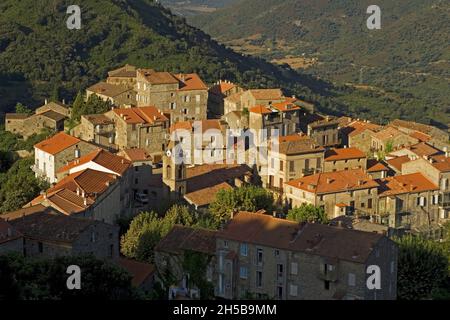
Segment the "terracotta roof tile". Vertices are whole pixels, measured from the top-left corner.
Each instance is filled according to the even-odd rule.
[[[162,84],[178,84],[179,80],[172,74],[168,72],[158,72],[152,69],[138,69],[138,71],[137,72],[144,76],[149,83],[157,85]]]
[[[63,132],[60,132],[49,138],[35,145],[35,148],[39,149],[47,153],[54,155],[64,150],[81,142],[81,140],[67,134]]]
[[[153,264],[146,263],[137,261],[130,259],[120,257],[117,261],[117,264],[127,271],[132,275],[132,282],[133,286],[138,287],[144,283],[148,278],[154,274],[156,270]]]
[[[406,155],[406,156],[397,157],[386,161],[388,164],[390,166],[396,169],[396,170],[400,171],[402,170],[402,166],[403,164],[408,162],[412,160]]]
[[[369,173],[371,172],[388,171],[389,169],[387,166],[380,162],[374,159],[368,159],[367,162],[367,170]]]
[[[237,86],[233,83],[228,81],[220,81],[219,84],[216,84],[209,89],[210,92],[215,94],[218,95],[224,94],[228,91],[236,87]]]
[[[103,114],[92,114],[88,115],[82,115],[82,117],[89,121],[91,123],[95,125],[102,125],[113,124],[114,122]]]
[[[379,194],[380,197],[408,193],[418,193],[426,191],[440,190],[438,186],[437,186],[420,173],[414,173],[412,174],[396,176],[378,180],[379,185],[380,183]]]
[[[179,91],[201,90],[207,90],[208,88],[206,85],[197,74],[194,73],[190,74],[178,74],[174,76],[181,82],[181,87],[180,85]]]
[[[86,89],[89,91],[106,96],[113,98],[127,91],[130,91],[131,89],[125,86],[106,83],[107,82],[100,82],[98,83],[93,85]]]
[[[117,69],[108,72],[108,76],[111,77],[125,77],[132,78],[136,77],[136,67],[128,64],[126,64],[126,65]]]
[[[283,98],[283,94],[281,90],[282,89],[252,89],[247,91],[257,100],[282,100]]]
[[[369,175],[360,169],[354,169],[352,170],[346,170],[333,172],[321,173],[313,175],[290,181],[287,185],[313,193],[318,194],[323,194],[341,192],[353,190],[372,188],[378,187],[377,181],[371,179]]]
[[[320,146],[315,144],[314,140],[307,136],[301,136],[300,139],[288,139],[288,141],[280,143],[278,147],[278,153],[288,155],[294,155],[298,154],[313,153],[322,152],[326,149]]]
[[[319,224],[305,224],[301,225],[297,223],[258,213],[243,212],[239,212],[226,226],[225,228],[217,233],[217,238],[238,241],[244,243],[249,243],[287,250],[295,252],[302,252],[329,258],[349,261],[357,263],[364,263],[372,252],[374,247],[383,236],[381,234],[357,231],[340,228]]]
[[[357,148],[332,148],[334,149],[327,150],[325,153],[325,161],[331,161],[348,160],[352,159],[367,158],[366,154]]]
[[[169,130],[171,134],[173,131],[178,130],[187,130],[191,132],[197,128],[201,128],[203,133],[211,129],[216,129],[221,131],[225,128],[222,124],[221,120],[213,119],[209,119],[207,120],[187,121],[183,121],[177,122],[171,126]]]
[[[444,153],[443,155],[439,155],[433,156],[431,158],[434,162],[433,161],[433,166],[437,169],[442,172],[446,172],[450,171],[450,157],[447,157]]]
[[[274,111],[269,108],[269,107],[261,105],[257,105],[259,106],[255,106],[249,109],[249,112],[259,114],[270,114],[274,112]]]
[[[129,124],[152,124],[160,122],[165,122],[169,120],[160,110],[155,107],[151,106],[145,107],[129,108],[115,109],[113,110],[115,114],[119,116],[122,120]]]
[[[216,231],[214,231],[198,228],[194,228],[176,225],[172,229],[158,244],[155,248],[155,251],[163,251],[178,254],[182,254],[186,250],[204,253],[214,255],[216,248],[216,243],[215,239]]]
[[[185,194],[184,197],[188,202],[196,206],[200,207],[208,205],[215,201],[216,195],[220,190],[229,190],[233,189],[231,185],[226,182],[220,183],[209,187]]]
[[[141,148],[129,148],[131,149],[126,149],[122,150],[121,155],[122,153],[124,157],[133,162],[144,161],[151,161],[152,157],[145,149]]]

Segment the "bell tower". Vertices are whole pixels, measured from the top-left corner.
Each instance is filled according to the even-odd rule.
[[[178,198],[182,198],[186,192],[187,185],[186,176],[186,166],[184,161],[175,161],[174,156],[171,151],[167,151],[163,158],[163,182],[166,186],[167,191],[167,195],[171,198],[175,197]]]

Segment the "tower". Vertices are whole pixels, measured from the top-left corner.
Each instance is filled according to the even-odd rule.
[[[167,152],[163,157],[163,182],[166,186],[165,193],[168,197],[173,198],[182,198],[186,192],[187,187],[186,174],[186,166],[184,161],[174,161],[174,156],[171,151],[167,151]]]

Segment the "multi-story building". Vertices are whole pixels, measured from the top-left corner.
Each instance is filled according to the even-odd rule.
[[[86,99],[89,99],[92,94],[97,96],[105,102],[109,102],[113,105],[119,107],[131,107],[136,106],[136,92],[131,88],[127,86],[108,83],[106,82],[100,82],[93,85],[86,89]]]
[[[169,119],[156,107],[149,106],[147,107],[130,108],[120,109],[114,109],[106,113],[105,116],[113,121],[115,126],[115,136],[114,141],[119,149],[139,148],[143,148],[153,156],[157,156],[161,157],[165,150],[166,134],[169,127]]]
[[[97,145],[109,150],[113,151],[117,150],[117,146],[115,144],[115,125],[112,119],[108,118],[103,114],[92,114],[88,115],[82,115],[81,118],[80,124],[73,128],[71,132],[72,135],[80,139]]]
[[[133,89],[136,83],[136,79],[137,73],[136,67],[128,64],[126,64],[126,65],[120,68],[108,72],[108,76],[106,82],[109,84],[117,85],[127,87],[131,89]]]
[[[399,232],[411,232],[439,238],[441,237],[441,231],[439,211],[439,187],[433,183],[420,173],[412,173],[414,174],[401,175],[378,180],[379,186],[378,202],[376,215],[374,221],[385,224]]]
[[[35,154],[35,163],[33,167],[36,177],[40,177],[47,180],[51,183],[57,182],[57,178],[56,174],[59,169],[67,164],[67,162],[71,161],[91,152],[99,148],[94,145],[62,132],[61,132],[39,143],[34,146]]]
[[[243,111],[242,103],[241,102],[241,98],[243,94],[243,92],[237,92],[225,98],[224,99],[224,115],[226,115],[231,112],[238,111]]]
[[[0,255],[5,254],[12,252],[18,252],[23,253],[23,235],[17,230],[9,223],[0,217]]]
[[[208,88],[197,74],[172,74],[168,72],[159,72],[149,69],[138,69],[135,89],[137,93],[137,106],[147,106],[152,105],[171,115],[170,119],[172,124],[179,121],[192,120],[202,120],[207,118]]]
[[[7,113],[5,116],[5,130],[20,135],[25,139],[32,135],[41,133],[43,129],[48,129],[55,132],[62,131],[64,130],[64,122],[70,115],[70,111],[68,107],[52,102],[50,102],[39,108],[32,115],[15,113]]]
[[[294,135],[286,137],[280,137],[280,142],[277,149],[270,148],[268,154],[268,168],[267,173],[261,173],[264,185],[269,189],[283,191],[285,183],[305,176],[321,172],[323,168],[324,154],[325,149],[319,146],[310,138],[304,135]],[[264,175],[268,176],[264,180]]]
[[[216,233],[216,296],[227,299],[260,298],[287,300],[313,299],[320,300],[352,300],[356,299],[377,300],[392,300],[396,299],[397,283],[397,261],[398,249],[395,243],[382,234],[371,232],[365,232],[339,227],[335,227],[319,224],[300,224],[290,221],[279,219],[259,213],[238,212],[225,227]],[[368,274],[368,266],[379,266],[381,273],[381,288],[372,290],[367,286]]]
[[[350,147],[355,147],[367,154],[370,154],[372,134],[381,129],[382,127],[376,124],[366,121],[355,120],[351,119],[347,119],[347,121],[341,121],[339,132],[341,140],[342,145]]]
[[[367,158],[365,153],[360,150],[356,148],[333,148],[325,151],[324,166],[324,172],[329,172],[345,170],[354,169],[361,169],[365,171],[367,168]]]
[[[275,103],[280,103],[286,100],[281,90],[282,89],[252,89],[243,92],[240,98],[241,102],[241,109],[249,109],[259,105],[266,106]],[[229,111],[235,111],[234,109]]]
[[[371,134],[371,151],[377,151],[390,152],[396,149],[416,144],[420,142],[419,140],[392,127],[386,127],[383,129],[378,131]]]
[[[224,99],[233,95],[237,93],[243,92],[245,90],[243,88],[229,81],[223,81],[221,80],[213,85],[213,86],[209,88],[208,103],[208,110],[212,116],[220,117],[222,115],[226,114],[224,106]]]
[[[374,180],[365,172],[361,169],[353,169],[333,172],[321,173],[305,177],[288,182],[285,187],[285,195],[291,207],[295,207],[304,204],[309,204],[323,208],[329,218],[334,218],[343,215],[351,215],[366,216],[376,212],[376,202],[378,195],[378,183]]]
[[[326,147],[331,147],[340,145],[339,132],[339,119],[332,119],[329,117],[325,117],[325,119],[320,120],[312,122],[307,125],[307,134],[319,145]]]
[[[180,298],[200,299],[205,293],[201,292],[196,283],[192,283],[191,277],[188,270],[186,270],[184,260],[187,253],[200,255],[206,258],[207,264],[205,270],[205,279],[213,285],[216,247],[215,236],[216,232],[204,229],[187,227],[176,225],[172,229],[156,246],[154,250],[155,254],[155,264],[161,279],[170,272],[172,283],[164,283],[162,284],[171,287],[167,288],[169,292],[169,300]]]
[[[81,219],[63,215],[56,211],[38,205],[32,208],[23,209],[13,212],[4,215],[15,229],[23,235],[23,254],[27,257],[49,257],[91,254],[100,259],[114,259],[119,257],[119,227],[99,221],[87,219]]]

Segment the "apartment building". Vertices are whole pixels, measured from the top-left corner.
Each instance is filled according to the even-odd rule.
[[[94,145],[62,132],[61,132],[39,143],[34,146],[35,156],[35,163],[32,169],[35,173],[36,177],[40,177],[47,180],[48,182],[53,183],[57,182],[57,172],[61,167],[65,166],[68,162],[78,158],[91,152],[99,148]]]
[[[277,149],[270,148],[268,154],[268,164],[267,179],[264,179],[264,172],[263,175],[263,181],[266,187],[273,190],[277,189],[283,192],[285,183],[308,175],[315,174],[322,171],[323,167],[324,155],[325,149],[317,144],[309,137],[305,135],[293,135],[279,138],[280,142]]]
[[[312,299],[317,300],[392,300],[396,299],[398,246],[381,233],[365,232],[318,224],[301,224],[272,217],[261,213],[238,212],[225,227],[216,233],[216,296],[227,299],[257,298],[261,299],[294,300]],[[378,265],[381,271],[381,289],[370,290],[366,283],[368,277],[367,268],[371,265]]]
[[[327,116],[323,119],[312,122],[307,125],[307,134],[319,145],[326,147],[332,147],[340,145],[339,132],[339,119],[333,119]]]
[[[202,120],[207,118],[208,88],[197,74],[172,74],[168,72],[160,72],[150,69],[138,69],[135,89],[137,93],[137,104],[139,107],[152,105],[166,113],[170,113],[170,120],[172,124],[179,121],[192,120]]]
[[[82,115],[80,120],[80,124],[73,128],[71,132],[72,135],[82,140],[87,141],[94,144],[102,147],[111,151],[116,151],[117,147],[115,143],[115,125],[112,119],[108,118],[103,114],[91,114],[89,115]]]
[[[301,206],[303,204],[309,204],[323,208],[329,218],[334,218],[343,215],[359,215],[366,216],[376,212],[376,203],[378,195],[378,183],[369,175],[361,169],[346,170],[333,172],[321,173],[305,177],[288,182],[285,187],[285,195],[291,207]]]
[[[439,187],[428,179],[421,173],[413,173],[377,180],[379,188],[377,211],[374,221],[380,223],[387,225],[392,228],[401,233],[406,232],[410,232],[427,236],[438,239],[441,239],[441,226],[443,221],[440,216],[440,202],[439,204],[440,192]]]
[[[113,121],[115,126],[115,136],[114,141],[119,149],[140,148],[145,149],[152,156],[156,156],[160,157],[165,152],[166,134],[169,127],[169,120],[163,112],[155,107],[151,106],[143,107],[119,109],[114,109],[106,113],[105,116]]]
[[[367,168],[367,158],[366,154],[362,151],[356,148],[333,148],[325,151],[324,164],[324,172],[330,172],[346,170],[355,169],[361,169],[365,171]]]

